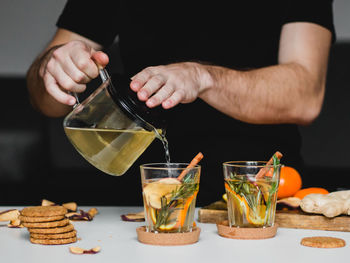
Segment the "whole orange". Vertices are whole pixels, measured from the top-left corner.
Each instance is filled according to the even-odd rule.
[[[310,188],[305,188],[297,191],[293,196],[302,199],[309,194],[327,194],[329,193],[328,190],[325,189],[320,187],[308,187]]]
[[[281,168],[279,185],[277,197],[279,199],[293,196],[297,191],[301,189],[302,185],[302,180],[300,175],[298,171],[292,167],[288,166],[282,166]]]

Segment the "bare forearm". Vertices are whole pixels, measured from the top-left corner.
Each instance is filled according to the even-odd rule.
[[[318,115],[321,108],[324,94],[324,80],[320,81],[302,66],[296,63],[284,64],[248,71],[238,71],[216,66],[204,66],[204,70],[208,72],[206,80],[207,86],[200,94],[200,98],[212,106],[226,114],[241,121],[258,124],[291,123],[305,124],[310,122]]]
[[[45,64],[45,60],[46,60],[50,57],[52,52],[60,46],[56,46],[51,48],[47,51],[39,56],[33,63],[29,69],[26,76],[27,82],[27,88],[29,92],[31,104],[33,105],[33,107],[42,113],[50,117],[59,117],[63,116],[68,113],[71,109],[71,107],[60,103],[54,99],[51,95],[48,94],[45,88],[43,79],[42,74],[40,71],[41,65]]]

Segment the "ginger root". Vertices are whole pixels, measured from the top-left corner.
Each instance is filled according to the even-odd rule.
[[[332,192],[328,194],[310,194],[304,197],[301,201],[300,206],[303,211],[309,213],[313,213],[322,214],[330,218],[343,214],[350,215],[350,190],[343,191],[338,191]]]

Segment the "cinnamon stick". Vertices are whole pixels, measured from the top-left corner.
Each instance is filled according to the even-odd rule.
[[[266,164],[266,166],[272,165],[273,163],[273,156],[275,156],[280,160],[283,156],[283,154],[281,152],[277,151],[275,153],[269,160]],[[258,173],[257,172],[256,179],[260,179],[261,178],[265,175],[267,167],[263,167],[263,169],[262,167]]]
[[[182,180],[184,176],[188,173],[188,170],[192,168],[198,164],[204,156],[203,155],[200,151],[193,159],[190,163],[181,173],[177,178],[180,182]]]

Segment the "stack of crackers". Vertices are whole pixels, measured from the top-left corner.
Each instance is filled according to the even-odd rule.
[[[37,206],[35,207],[27,207],[22,210],[19,218],[25,228],[26,226],[30,234],[30,242],[37,244],[52,245],[67,244],[77,242],[76,231],[73,226],[70,222],[71,221],[64,216],[68,212],[67,209],[62,206]]]

